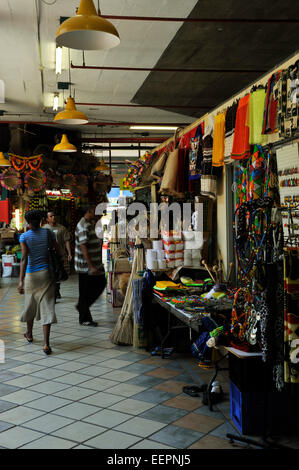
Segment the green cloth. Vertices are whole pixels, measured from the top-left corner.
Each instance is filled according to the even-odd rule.
[[[258,145],[265,144],[266,138],[262,133],[263,119],[264,109],[265,103],[266,93],[265,89],[258,89],[252,93],[251,93],[249,101],[249,114],[248,118],[249,130],[249,145],[260,144]]]

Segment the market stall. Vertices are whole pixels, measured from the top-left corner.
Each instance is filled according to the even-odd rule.
[[[190,334],[191,349],[202,364],[215,363],[212,352],[221,345],[237,351],[244,357],[255,355],[265,368],[267,381],[256,385],[260,399],[267,391],[282,392],[277,400],[283,401],[287,392],[289,400],[298,390],[298,331],[299,317],[298,294],[298,245],[299,237],[297,180],[299,164],[298,97],[299,58],[297,54],[212,112],[185,129],[177,131],[173,137],[131,165],[123,185],[134,192],[134,201],[142,203],[159,228],[154,236],[148,235],[152,245],[145,253],[143,289],[149,272],[154,276],[152,292],[155,305],[164,306],[166,311],[193,330],[201,334],[195,342]],[[183,218],[173,216],[166,225],[161,207],[168,206],[174,202],[182,209],[187,202],[191,208],[191,224],[186,228]],[[238,388],[237,377],[230,368],[231,386],[231,410],[237,409],[244,397],[250,378],[244,388]],[[141,327],[150,332],[146,318],[154,315],[154,306],[151,311],[141,302],[143,323]],[[160,342],[161,349],[169,337],[171,326],[168,320],[165,337]],[[242,431],[242,426],[232,411],[232,418]],[[183,269],[192,269],[188,276],[184,276]],[[293,410],[298,410],[298,403],[293,403]],[[205,267],[204,276],[198,270]],[[201,203],[199,212],[195,202]],[[159,209],[151,203],[160,203]]]

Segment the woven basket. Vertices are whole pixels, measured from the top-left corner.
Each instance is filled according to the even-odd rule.
[[[28,189],[30,191],[38,192],[45,188],[46,184],[46,174],[41,170],[32,170],[29,172],[27,172],[24,179],[25,185]]]
[[[20,178],[20,173],[13,168],[7,168],[1,175],[1,185],[8,190],[12,191],[17,189],[21,187],[22,183],[21,176]]]
[[[78,175],[76,178],[76,184],[71,186],[71,191],[74,196],[78,196],[87,194],[88,190],[88,180],[87,176],[83,175]]]
[[[67,174],[63,176],[63,187],[66,189],[70,189],[74,186],[76,185],[76,177],[74,175],[70,174]]]

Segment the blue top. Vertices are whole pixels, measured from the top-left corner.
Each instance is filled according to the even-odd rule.
[[[28,249],[28,261],[27,266],[26,273],[31,273],[47,269],[49,265],[48,260],[48,231],[50,236],[50,239],[55,240],[55,236],[53,232],[43,228],[39,228],[37,231],[30,230],[22,234],[19,241],[22,243],[25,243]]]

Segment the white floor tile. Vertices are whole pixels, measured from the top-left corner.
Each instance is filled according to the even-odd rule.
[[[11,409],[1,413],[0,416],[0,420],[6,422],[18,425],[25,423],[25,422],[33,419],[43,415],[44,413],[45,412],[33,409],[23,406],[18,406],[18,407]],[[1,442],[1,437],[0,439],[0,444]]]
[[[52,396],[44,396],[44,397],[34,401],[31,401],[29,406],[35,409],[41,410],[43,411],[50,412],[67,405],[71,402],[70,401],[65,399],[59,398]]]
[[[109,409],[131,414],[133,415],[137,415],[155,406],[157,404],[145,402],[137,400],[130,399],[126,399],[109,407]]]
[[[132,416],[128,414],[122,413],[115,411],[107,409],[103,409],[103,410],[90,416],[86,418],[84,418],[84,421],[95,424],[104,426],[107,428],[112,428],[132,418]]]
[[[21,405],[38,399],[44,396],[40,393],[39,393],[25,389],[24,390],[20,390],[7,395],[1,397],[2,400],[7,401]]]
[[[54,435],[62,438],[69,439],[78,443],[81,443],[98,435],[108,430],[103,427],[87,423],[81,421],[69,425],[52,433]]]
[[[21,449],[70,449],[77,445],[76,444],[76,443],[55,437],[55,436],[48,435],[43,437],[42,438],[21,447]]]
[[[25,430],[25,428],[19,427],[15,427],[1,433],[1,446],[10,449],[16,449],[32,441],[42,437],[44,435],[39,432],[29,430]]]
[[[26,422],[23,426],[30,429],[37,431],[43,432],[48,434],[72,423],[74,421],[70,419],[52,414],[48,413],[42,416]]]
[[[85,403],[105,408],[109,406],[119,402],[123,400],[124,398],[125,397],[121,396],[110,394],[104,392],[100,392],[95,394],[81,400],[82,403]]]
[[[115,430],[122,432],[128,433],[143,437],[147,437],[163,428],[167,426],[167,424],[138,417],[136,417],[122,424],[114,428]]]
[[[85,442],[86,445],[99,449],[126,449],[128,448],[140,440],[140,437],[133,436],[126,434],[121,433],[113,430],[110,430],[92,439]]]
[[[70,404],[56,410],[55,413],[61,416],[69,417],[69,418],[77,420],[80,420],[89,416],[92,414],[94,414],[100,410],[100,408],[92,405],[86,404],[80,402],[76,402],[71,404]]]

